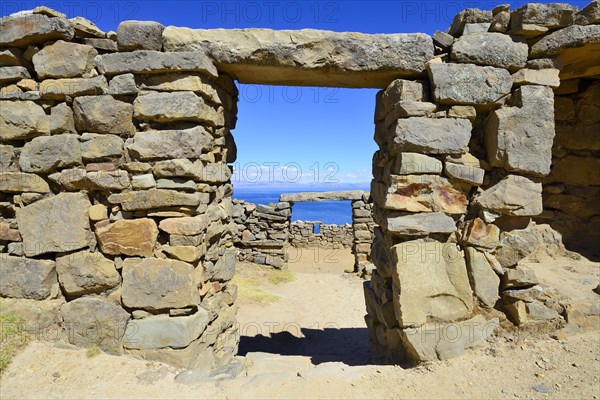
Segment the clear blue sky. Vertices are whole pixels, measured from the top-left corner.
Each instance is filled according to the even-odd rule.
[[[261,182],[269,178],[269,171],[275,171],[275,179],[305,182],[369,182],[372,156],[376,148],[373,138],[373,115],[375,90],[280,87],[272,86],[240,85],[238,127],[233,131],[238,147],[238,179],[253,181],[257,179],[258,165],[262,165]],[[83,16],[91,20],[105,31],[116,30],[119,22],[126,19],[153,20],[163,24],[196,28],[253,28],[294,29],[311,28],[338,31],[355,31],[367,33],[405,33],[422,32],[431,34],[436,30],[446,30],[457,12],[468,7],[490,9],[507,1],[299,1],[273,0],[243,1],[19,1],[1,0],[0,11],[1,16],[43,4],[66,13],[69,17]],[[510,2],[514,10],[526,1]],[[588,3],[583,1],[570,1],[581,8]]]

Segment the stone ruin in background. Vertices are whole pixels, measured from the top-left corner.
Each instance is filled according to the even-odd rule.
[[[494,309],[503,310],[516,326],[548,321],[558,326],[576,320],[569,308],[546,297],[533,272],[518,265],[540,243],[560,244],[560,231],[566,244],[589,255],[599,241],[600,133],[600,2],[594,1],[581,10],[565,4],[528,4],[512,11],[505,5],[488,12],[470,8],[458,14],[447,33],[374,35],[306,30],[296,31],[197,29],[166,27],[154,22],[126,21],[108,35],[83,18],[71,18],[45,7],[0,20],[0,291],[2,309],[25,317],[28,329],[41,340],[65,340],[82,347],[99,347],[112,354],[131,354],[188,368],[201,365],[214,367],[228,363],[237,352],[236,287],[231,283],[239,250],[234,245],[238,216],[256,211],[284,236],[288,206],[250,210],[232,202],[231,165],[237,154],[231,130],[235,128],[238,95],[234,81],[245,83],[378,88],[374,123],[378,150],[373,157],[372,216],[376,225],[370,258],[375,267],[365,290],[371,348],[374,356],[393,362],[447,359],[483,343],[499,324]],[[454,340],[443,336],[452,329]]]

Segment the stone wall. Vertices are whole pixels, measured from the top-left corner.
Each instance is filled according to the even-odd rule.
[[[365,277],[369,277],[374,267],[371,261],[371,249],[376,225],[373,219],[372,213],[373,205],[368,194],[364,194],[362,199],[352,201],[352,217],[353,241],[352,248],[355,259],[354,271]]]
[[[163,27],[157,23],[135,22],[122,23],[117,33],[106,34],[82,18],[69,20],[59,13],[41,7],[33,14],[0,20],[0,295],[4,306],[29,318],[35,309],[42,310],[31,330],[61,324],[65,339],[79,346],[99,348],[113,354],[127,353],[186,367],[198,365],[217,366],[228,362],[238,352],[235,313],[236,286],[230,283],[234,273],[236,252],[228,226],[231,218],[231,172],[227,164],[236,158],[230,129],[235,128],[237,92],[233,79],[217,71],[212,61],[202,53],[161,53]]]
[[[352,246],[353,240],[353,232],[352,225],[348,224],[341,225],[331,224],[325,224],[319,221],[293,221],[290,226],[290,244],[295,247],[299,248],[316,246],[324,248],[347,248]],[[318,233],[315,233],[315,226],[318,226]]]

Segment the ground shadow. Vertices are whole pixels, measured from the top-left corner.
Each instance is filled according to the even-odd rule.
[[[314,365],[326,362],[342,362],[351,366],[370,364],[370,353],[368,347],[368,333],[367,328],[336,328],[316,329],[300,328],[304,337],[298,337],[286,331],[265,336],[261,335],[255,336],[241,336],[238,355],[244,356],[250,352],[263,352],[275,354],[305,356],[310,357]]]

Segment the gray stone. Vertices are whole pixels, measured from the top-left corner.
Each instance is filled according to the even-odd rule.
[[[134,137],[126,142],[126,148],[133,159],[142,160],[177,159],[183,158],[194,159],[198,159],[202,154],[206,154],[211,148],[213,144],[213,138],[201,125],[184,130],[170,130],[137,132]]]
[[[152,169],[155,176],[158,177],[188,177],[201,180],[204,173],[204,168],[201,160],[197,160],[193,162],[187,159],[170,159],[172,160],[159,161],[155,163]]]
[[[91,78],[84,78],[52,79],[43,80],[40,84],[40,94],[43,99],[58,100],[64,101],[69,97],[74,97],[92,95],[99,95],[108,90],[108,85],[105,76],[98,76]]]
[[[491,113],[485,124],[485,143],[490,164],[512,171],[537,175],[545,175],[549,173],[552,160],[552,145],[554,137],[554,97],[551,87],[527,85],[519,88],[516,93],[517,99],[515,107],[504,107]]]
[[[392,247],[391,251],[393,258],[393,270],[392,274],[395,312],[401,327],[420,326],[432,320],[453,321],[465,317],[471,313],[473,305],[472,294],[463,253],[455,244],[419,239],[398,244]]]
[[[20,233],[23,238],[23,242],[25,255],[29,257],[54,252],[65,252],[77,250],[86,247],[90,242],[90,235],[88,211],[91,204],[86,194],[82,193],[62,193],[52,197],[41,200],[22,208],[16,209],[16,218]]]
[[[95,68],[95,58],[98,53],[93,47],[76,43],[71,43],[60,40],[50,45],[45,47],[34,55],[32,59],[38,79],[55,78],[68,78],[79,77],[89,75],[91,71]]]
[[[95,25],[94,23],[87,19],[82,17],[76,17],[68,20],[73,24],[77,38],[87,38],[92,37],[101,38],[105,38],[106,34]]]
[[[218,78],[218,73],[210,58],[201,52],[165,52],[141,50],[131,52],[106,54],[99,57],[98,66],[99,72],[108,76],[127,73],[141,74],[148,73],[162,73],[180,71],[198,72],[211,77]]]
[[[134,75],[132,74],[123,74],[115,76],[110,80],[109,85],[108,94],[113,95],[134,95],[138,93]]]
[[[80,296],[86,294],[99,293],[112,288],[120,284],[120,276],[115,267],[114,262],[106,258],[99,252],[90,252],[85,250],[56,258],[56,270],[58,274],[58,279],[62,288],[66,295],[71,296]]]
[[[448,177],[476,186],[480,186],[484,180],[485,171],[479,167],[463,165],[447,162],[445,164],[445,172]]]
[[[467,269],[472,289],[474,293],[483,305],[487,307],[493,307],[499,298],[499,293],[500,279],[490,264],[484,253],[468,246],[465,250],[467,263]]]
[[[600,24],[600,0],[593,0],[585,7],[578,12],[575,16],[575,24],[579,25],[583,25]]]
[[[483,23],[489,23],[492,18],[492,11],[486,11],[474,8],[468,8],[461,11],[457,14],[455,16],[448,32],[451,36],[457,37],[462,36],[464,28],[466,24]]]
[[[385,220],[387,230],[394,235],[418,236],[422,236],[434,233],[439,233],[446,234],[454,232],[456,228],[454,220],[450,217],[443,213],[437,212],[431,213],[424,213],[403,215],[391,214]]]
[[[156,182],[154,176],[150,173],[151,174],[136,175],[131,177],[132,189],[148,189],[156,187]]]
[[[44,112],[43,108],[32,101],[0,101],[0,138],[4,140],[18,140],[27,139],[37,136],[46,135],[50,133],[50,119]]]
[[[508,70],[487,66],[483,67],[470,64],[446,64],[432,63],[428,67],[433,90],[433,94],[436,101],[443,104],[485,105],[486,106],[503,104],[506,98],[510,94],[512,83]]]
[[[484,22],[482,23],[469,23],[465,24],[461,38],[465,36],[471,35],[475,34],[488,32],[491,22]]]
[[[547,68],[543,69],[522,69],[518,71],[511,76],[514,84],[518,86],[525,85],[540,85],[549,86],[553,88],[557,88],[560,85],[559,70],[555,68]]]
[[[55,170],[75,165],[80,165],[82,161],[80,146],[77,135],[69,134],[62,135],[38,137],[25,144],[22,150],[19,163],[22,170],[26,172],[43,173],[48,173]]]
[[[385,87],[394,79],[400,77],[418,77],[423,71],[425,62],[433,58],[433,44],[430,36],[422,34],[404,34],[372,35],[356,33],[341,33],[308,29],[292,31],[263,29],[245,29],[237,30],[215,29],[208,30],[168,27],[163,31],[163,44],[165,52],[194,51],[205,54],[214,60],[220,71],[236,76],[240,83],[349,87]]]
[[[31,77],[28,71],[25,67],[17,66],[4,66],[0,68],[0,84],[6,84],[19,81],[22,79],[27,79]]]
[[[2,297],[21,298],[40,300],[44,300],[50,296],[54,285],[57,283],[57,276],[54,261],[46,260],[39,260],[10,256],[2,253],[0,267],[0,294]]]
[[[346,191],[316,192],[287,193],[281,194],[279,200],[281,202],[309,202],[324,201],[347,200],[360,200],[366,192],[361,190],[348,190]]]
[[[451,47],[454,42],[454,37],[451,35],[447,33],[436,30],[434,34],[432,37],[434,44],[435,44],[445,50]]]
[[[110,52],[110,53],[118,51],[117,42],[111,39],[99,38],[84,38],[83,43],[93,47],[97,50],[104,52]]]
[[[515,268],[508,268],[506,269],[502,279],[502,283],[503,289],[511,289],[528,288],[537,285],[539,281],[534,271],[531,269],[523,267],[517,267]]]
[[[49,176],[51,180],[62,187],[67,190],[121,190],[129,188],[130,180],[127,172],[122,170],[110,171],[96,171],[88,172],[82,168],[73,168],[56,173]]]
[[[21,193],[25,192],[40,193],[49,193],[50,189],[47,182],[42,178],[34,174],[30,174],[18,172],[0,172],[0,192],[9,193]]]
[[[117,42],[119,51],[148,50],[153,50],[160,51],[162,48],[162,33],[164,29],[164,26],[156,22],[148,21],[137,21],[132,20],[128,21],[124,21],[119,24],[117,31]]]
[[[128,259],[124,262],[122,274],[123,278],[123,288],[122,297],[123,303],[126,307],[142,309],[149,311],[157,311],[174,308],[182,308],[199,305],[200,299],[194,277],[194,266],[180,261],[149,258],[139,259]]]
[[[219,281],[224,282],[228,281],[232,279],[235,273],[236,260],[237,256],[237,249],[233,248],[225,250],[224,254],[220,256],[215,265],[213,276],[212,274],[211,280]]]
[[[528,46],[524,43],[517,43],[512,40],[510,36],[499,33],[492,33],[484,32],[465,35],[460,38],[453,44],[451,55],[452,59],[460,63],[466,64],[471,63],[479,65],[485,65],[512,70],[516,70],[524,67],[527,61],[528,53]]]
[[[100,298],[88,297],[82,297],[67,303],[61,307],[61,313],[63,317],[63,329],[67,334],[70,343],[81,347],[93,348],[97,347],[110,354],[123,354],[123,337],[130,315],[118,305],[110,303]]]
[[[26,15],[11,16],[0,19],[0,47],[14,47],[25,48],[31,45],[39,45],[49,41],[62,39],[67,40],[71,40],[74,35],[74,30],[72,24],[64,18],[51,18],[47,16],[39,14],[30,14]]]
[[[471,135],[472,126],[469,120],[451,118],[433,119],[425,117],[412,117],[405,119],[401,119],[395,122],[391,129],[393,138],[390,144],[390,153],[395,154],[402,152],[413,152],[429,154],[458,154],[467,152],[467,148]]]
[[[530,57],[535,58],[551,58],[556,56],[567,49],[582,47],[586,44],[600,43],[600,25],[594,25],[584,26],[574,25],[549,34],[532,45],[530,52]]]
[[[134,114],[136,119],[141,121],[146,120],[162,122],[171,122],[181,120],[186,121],[205,122],[214,125],[219,119],[216,110],[212,107],[206,104],[202,98],[190,91],[182,91],[184,92],[162,93],[151,93],[137,97],[134,103]]]
[[[209,320],[208,312],[200,307],[196,313],[190,316],[172,317],[164,315],[151,316],[143,319],[129,320],[125,334],[124,347],[132,349],[151,349],[169,347],[174,349],[187,347],[192,341],[197,339],[207,327]]]
[[[124,141],[119,136],[113,135],[107,135],[88,133],[81,134],[81,151],[83,160],[90,161],[96,161],[114,157],[121,157],[124,152]]]
[[[520,216],[533,216],[538,215],[543,211],[542,198],[542,184],[533,181],[525,177],[514,175],[509,175],[485,191],[475,198],[475,203],[485,210],[496,212],[503,215]]]
[[[503,268],[514,267],[521,260],[534,252],[542,245],[562,246],[562,239],[559,233],[554,230],[547,225],[537,225],[531,224],[524,229],[518,229],[507,232],[503,232],[500,237],[500,242],[498,247],[495,252],[496,258]]]
[[[132,121],[133,111],[133,107],[131,104],[116,100],[111,96],[87,96],[75,98],[73,105],[76,126],[79,131],[88,132],[118,134],[132,134],[136,131]]]
[[[489,32],[494,32],[505,33],[509,29],[510,17],[510,12],[506,11],[502,11],[494,15],[490,23]]]
[[[69,106],[65,103],[59,103],[59,104],[51,108],[50,125],[50,133],[54,135],[58,134],[67,133],[77,133],[75,129],[73,112]]]
[[[396,158],[392,173],[400,175],[429,174],[438,174],[442,172],[442,162],[432,157],[417,153],[400,153]]]
[[[146,191],[134,191],[110,195],[108,201],[113,204],[120,204],[124,211],[150,210],[152,209],[177,206],[189,206],[196,207],[202,204],[208,204],[210,197],[210,193],[181,193],[173,190],[157,189],[151,189]]]
[[[510,28],[512,34],[528,37],[533,37],[543,33],[551,29],[563,28],[573,24],[574,16],[578,7],[562,3],[540,4],[542,3],[529,3],[515,10],[511,13]]]

